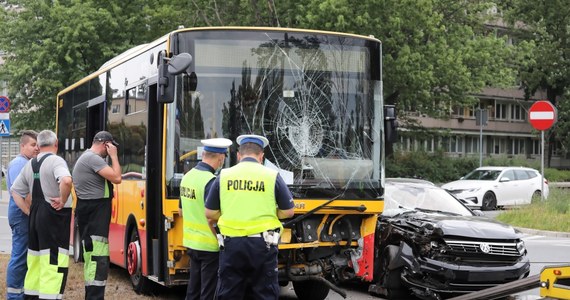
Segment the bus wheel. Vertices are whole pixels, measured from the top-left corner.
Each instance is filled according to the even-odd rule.
[[[130,233],[130,235],[127,252],[127,269],[129,273],[131,281],[134,291],[138,294],[146,294],[150,292],[150,287],[151,282],[142,274],[142,254],[141,250],[140,241],[137,230],[133,229]]]
[[[80,233],[78,228],[77,219],[75,219],[73,238],[73,259],[75,263],[83,262],[83,250],[81,238]]]
[[[306,281],[293,281],[293,285],[294,291],[297,296],[300,300],[324,300],[327,296],[330,290],[329,286],[321,282],[317,281],[308,280]]]

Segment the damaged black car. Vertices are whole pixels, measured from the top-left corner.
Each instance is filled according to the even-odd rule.
[[[464,294],[520,279],[528,276],[530,267],[526,249],[520,233],[511,226],[491,219],[469,209],[446,191],[426,181],[394,179],[386,182],[384,213],[379,218],[377,228],[375,258],[375,284],[371,285],[370,292],[381,294],[389,299],[408,299],[411,295],[423,299],[440,299]]]

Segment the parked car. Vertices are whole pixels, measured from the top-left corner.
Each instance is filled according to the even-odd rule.
[[[544,179],[544,185],[541,184],[541,175],[536,169],[521,167],[482,167],[474,170],[460,179],[443,185],[441,187],[447,190],[458,198],[464,200],[467,206],[484,210],[492,210],[498,207],[523,205],[531,203],[533,198],[540,198],[544,186],[544,197],[547,198],[549,193],[548,181]]]
[[[399,179],[386,181],[384,211],[378,220],[376,240],[374,277],[376,282],[370,288],[370,292],[379,292],[389,299],[409,299],[412,294],[421,299],[437,299],[464,294],[517,280],[529,275],[530,266],[524,242],[521,238],[522,234],[510,226],[482,215],[481,211],[472,211],[447,191],[430,183],[419,180],[405,180]]]

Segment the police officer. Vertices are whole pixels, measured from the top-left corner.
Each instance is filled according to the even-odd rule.
[[[200,141],[204,146],[202,153],[202,160],[195,167],[185,174],[182,180],[180,190],[180,203],[183,220],[183,245],[189,249],[188,253],[190,257],[190,276],[187,288],[186,300],[210,300],[214,298],[217,281],[217,276],[219,256],[219,247],[214,229],[209,225],[205,215],[204,200],[215,178],[215,171],[223,166],[227,152],[227,148],[232,145],[232,141],[224,138],[215,138]]]
[[[109,247],[108,240],[113,192],[113,184],[120,184],[122,180],[121,167],[118,160],[117,148],[118,144],[110,133],[106,131],[100,131],[94,135],[92,146],[83,153],[76,162],[72,173],[77,199],[75,214],[83,248],[85,291],[85,299],[104,299],[104,295],[109,266]],[[112,162],[110,167],[106,160],[108,156]]]
[[[219,177],[215,180],[209,193],[205,204],[208,221],[216,222],[224,239],[224,246],[220,253],[217,298],[222,300],[229,299],[244,299],[246,290],[248,299],[278,299],[279,289],[277,269],[278,235],[283,226],[279,219],[292,217],[294,213],[294,205],[291,193],[278,172],[262,165],[264,155],[263,150],[268,144],[268,140],[264,137],[256,135],[241,135],[236,139],[239,146],[238,158],[240,162],[231,168],[222,170]]]
[[[28,227],[29,219],[16,204],[13,197],[11,195],[8,207],[8,218],[9,224],[12,230],[12,248],[11,255],[6,272],[6,287],[8,300],[15,300],[24,299],[24,281],[27,269],[26,260],[28,245]],[[37,145],[37,132],[27,130],[21,132],[20,145],[20,153],[8,164],[6,180],[9,191],[13,183],[27,162],[38,155],[39,149]]]
[[[11,192],[15,202],[24,213],[29,215],[29,228],[27,262],[28,270],[25,277],[24,286],[25,299],[62,299],[67,276],[69,259],[69,246],[71,211],[71,201],[69,196],[71,191],[72,181],[68,166],[64,159],[56,155],[58,147],[58,142],[56,134],[49,130],[44,130],[37,135],[37,141],[40,151],[37,157],[30,160],[25,166],[13,184]],[[31,205],[24,199],[30,193],[32,201]]]

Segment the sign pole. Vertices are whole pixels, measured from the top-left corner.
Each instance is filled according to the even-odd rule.
[[[479,167],[482,167],[483,157],[483,133],[482,135],[483,129],[483,124],[481,121],[480,127],[480,131],[479,154],[480,154],[479,161]]]
[[[2,136],[0,136],[0,167],[3,166],[2,153]],[[1,182],[0,184],[0,201],[2,201],[3,188],[2,187]],[[7,180],[6,176],[4,176],[6,181],[6,185],[7,184]],[[7,175],[6,173],[5,175]]]
[[[537,101],[530,107],[529,112],[529,121],[533,128],[541,132],[541,201],[545,201],[544,188],[544,161],[545,137],[544,131],[550,129],[554,124],[557,120],[557,111],[554,105],[549,101],[543,100],[541,101]]]
[[[545,200],[545,196],[543,192],[542,191],[544,191],[544,153],[545,145],[544,130],[541,131],[541,201],[543,201]]]

